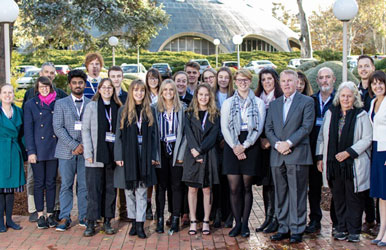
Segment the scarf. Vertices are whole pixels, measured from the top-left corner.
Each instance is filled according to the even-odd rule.
[[[40,93],[38,96],[41,102],[41,105],[46,104],[48,107],[56,98],[57,94],[54,90],[53,92],[48,94],[47,96],[42,96]]]
[[[260,96],[260,98],[264,101],[266,110],[268,110],[270,102],[276,99],[274,94],[275,90],[273,90],[267,95],[265,94],[265,90],[264,92],[263,90]]]
[[[249,90],[248,97],[244,100],[239,96],[238,91],[235,91],[232,101],[230,109],[230,114],[229,127],[233,142],[234,146],[240,144],[238,138],[240,134],[242,121],[241,116],[241,104],[246,105],[247,109],[248,129],[248,133],[247,137],[245,141],[249,141],[252,146],[253,142],[250,139],[252,132],[258,128],[259,124],[259,113],[257,104],[255,100],[255,96],[252,90]]]
[[[339,121],[342,117],[340,104],[337,106],[331,105],[330,110],[332,114],[331,119],[329,130],[329,140],[327,154],[327,177],[329,181],[337,177],[341,177],[348,180],[353,180],[353,166],[354,160],[351,156],[342,162],[338,162],[335,157],[336,154],[341,152],[352,146],[353,144],[355,126],[357,115],[363,110],[361,109],[355,108],[347,111],[346,113],[345,122],[341,132],[340,141],[339,141]]]
[[[106,111],[108,115],[111,107],[111,112],[112,132],[114,132],[116,128],[117,120],[118,106],[112,98],[110,101],[110,108],[106,108],[102,98],[99,98],[97,102],[97,121],[98,125],[97,138],[97,144],[96,161],[106,164],[112,163],[114,159],[113,154],[113,143],[109,142],[106,142],[106,132],[110,132],[110,125],[106,116]]]

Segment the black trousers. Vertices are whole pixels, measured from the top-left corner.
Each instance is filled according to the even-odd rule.
[[[163,217],[164,213],[165,204],[166,196],[166,192],[169,185],[173,193],[172,194],[171,200],[172,204],[172,216],[180,216],[181,211],[182,199],[182,192],[183,186],[181,181],[183,172],[183,168],[179,166],[173,166],[173,156],[168,154],[165,149],[164,145],[162,143],[161,148],[161,168],[157,168],[156,171],[158,183],[158,186],[156,190],[156,194],[157,204],[160,207],[157,207],[157,214],[158,218]]]
[[[87,215],[87,219],[95,221],[102,217],[109,218],[114,218],[115,216],[116,195],[117,193],[114,187],[114,164],[106,164],[103,168],[99,167],[86,167],[86,183],[88,192]]]
[[[365,198],[364,205],[364,209],[366,216],[365,218],[366,222],[370,223],[374,222],[376,218],[375,214],[376,212],[374,198],[370,197],[370,195],[369,190],[365,190],[367,191],[364,191]]]
[[[315,164],[309,167],[309,187],[308,196],[310,211],[309,217],[311,221],[313,221],[320,222],[322,218],[322,213],[320,205],[321,199],[322,177],[322,173],[318,171],[318,170]]]
[[[54,160],[44,161],[39,161],[35,164],[31,164],[33,172],[34,184],[34,199],[37,212],[42,212],[44,209],[44,190],[46,190],[46,195],[47,213],[53,213],[55,204],[56,188],[56,183],[58,164],[58,160]]]
[[[350,234],[360,234],[361,230],[362,222],[362,215],[364,207],[365,198],[366,196],[365,192],[354,193],[354,185],[353,180],[348,180],[343,177],[336,177],[335,179],[330,181],[331,192],[332,192],[334,202],[334,206],[338,224],[337,224],[336,228],[338,232],[347,232]]]

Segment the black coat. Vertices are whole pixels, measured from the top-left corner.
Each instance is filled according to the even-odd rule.
[[[185,154],[183,166],[183,174],[182,181],[193,183],[198,183],[202,185],[204,184],[205,170],[205,163],[209,171],[209,184],[211,187],[215,184],[219,184],[218,157],[215,145],[220,131],[220,120],[218,115],[214,120],[214,123],[210,122],[208,117],[205,123],[203,132],[201,121],[195,117],[194,118],[193,112],[187,112],[185,119],[185,132],[188,150],[185,151]],[[203,163],[197,163],[190,150],[194,148],[201,154],[197,157],[204,160]]]

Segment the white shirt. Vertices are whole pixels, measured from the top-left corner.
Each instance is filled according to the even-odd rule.
[[[294,97],[296,93],[296,90],[291,96],[287,97],[283,96],[283,104],[284,102],[283,109],[283,124],[285,123],[287,116],[288,113]]]
[[[71,96],[75,107],[78,113],[79,117],[80,117],[81,114],[84,106],[84,95],[82,95],[82,98],[76,98],[71,92]],[[81,100],[82,102],[82,106],[81,104],[80,112],[78,109],[76,105],[76,101],[75,103],[76,100],[80,101]]]

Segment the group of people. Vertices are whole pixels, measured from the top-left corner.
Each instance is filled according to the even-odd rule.
[[[304,233],[316,233],[321,227],[322,212],[320,206],[322,185],[330,187],[332,194],[330,215],[333,223],[333,235],[335,239],[359,242],[362,228],[362,212],[366,211],[366,224],[373,229],[377,217],[380,232],[371,243],[386,246],[386,187],[383,183],[386,163],[386,140],[382,134],[386,129],[386,73],[375,70],[373,59],[363,54],[358,60],[358,72],[361,78],[359,86],[351,82],[342,82],[335,91],[334,84],[336,79],[331,68],[319,68],[317,79],[319,90],[315,95],[306,76],[300,72],[285,70],[278,74],[272,67],[260,70],[257,90],[251,90],[252,75],[248,70],[240,69],[234,75],[228,67],[206,70],[200,75],[200,65],[194,62],[187,62],[185,69],[174,74],[173,78],[163,80],[157,69],[149,69],[145,81],[139,79],[132,81],[126,93],[122,88],[123,72],[119,66],[110,66],[107,79],[99,77],[104,58],[98,53],[91,53],[86,56],[85,63],[88,74],[80,70],[71,70],[68,75],[69,95],[54,86],[55,70],[53,63],[45,63],[33,89],[27,91],[21,109],[13,105],[14,93],[11,84],[1,85],[0,94],[2,111],[0,115],[0,154],[4,155],[0,179],[0,213],[6,214],[6,223],[0,215],[0,232],[5,232],[8,226],[19,231],[20,226],[12,221],[13,194],[24,189],[25,180],[23,164],[28,158],[27,190],[30,221],[36,221],[39,229],[55,227],[57,231],[65,231],[72,225],[71,212],[73,205],[73,184],[77,180],[78,215],[79,225],[86,227],[84,236],[95,236],[97,224],[102,221],[102,229],[107,235],[116,233],[110,222],[115,216],[116,204],[120,219],[131,221],[132,225],[129,233],[145,239],[144,221],[157,218],[156,233],[164,233],[165,224],[170,226],[169,233],[179,232],[181,224],[190,226],[188,233],[194,236],[198,231],[198,223],[202,221],[201,231],[203,235],[211,234],[210,221],[214,227],[232,227],[228,236],[248,237],[250,233],[248,222],[253,202],[252,185],[262,186],[266,220],[255,231],[273,234],[270,240],[277,241],[289,238],[291,243],[301,242]],[[151,205],[154,188],[156,211],[154,217]],[[309,222],[307,226],[307,190],[310,207]],[[165,220],[166,199],[170,216]],[[375,207],[374,198],[379,201]]]

